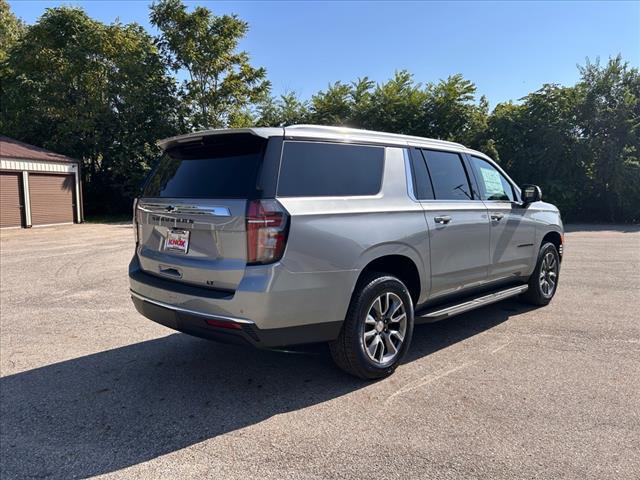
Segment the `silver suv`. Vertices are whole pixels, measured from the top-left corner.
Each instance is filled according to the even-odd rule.
[[[516,295],[538,306],[549,303],[557,289],[563,242],[563,228],[558,208],[542,201],[539,187],[531,185],[519,188],[500,167],[484,154],[455,143],[416,137],[342,128],[300,125],[283,128],[260,128],[205,131],[159,141],[164,153],[134,206],[135,250],[129,271],[132,300],[140,314],[171,328],[204,338],[269,347],[328,341],[334,361],[345,371],[363,378],[378,378],[391,374],[408,350],[415,323],[436,321]]]

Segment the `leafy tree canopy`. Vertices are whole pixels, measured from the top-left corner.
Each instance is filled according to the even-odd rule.
[[[5,0],[0,0],[0,62],[3,62],[7,57],[8,51],[24,33],[25,29],[24,23],[15,16],[11,10],[7,1]]]
[[[234,15],[217,16],[204,6],[188,10],[181,0],[159,0],[151,6],[151,20],[161,33],[155,39],[137,24],[105,24],[91,19],[79,8],[62,7],[50,9],[32,26],[25,26],[11,12],[6,0],[0,0],[0,132],[83,160],[86,202],[88,212],[127,211],[142,179],[157,156],[156,139],[200,128],[243,126],[280,126],[303,123],[340,125],[458,141],[485,152],[503,164],[517,182],[540,184],[546,199],[559,205],[566,220],[640,221],[640,73],[618,57],[579,66],[580,80],[573,86],[547,84],[515,102],[500,103],[490,113],[487,99],[479,95],[473,82],[457,74],[435,82],[420,83],[407,71],[399,71],[386,81],[377,83],[365,76],[349,82],[337,81],[305,100],[290,92],[271,98],[265,69],[252,66],[246,52],[238,51],[238,43],[247,33],[249,25]]]
[[[185,117],[188,128],[197,129],[226,127],[247,122],[247,110],[255,104],[265,99],[269,92],[270,84],[266,78],[266,69],[250,66],[248,53],[237,50],[239,40],[245,36],[249,25],[234,15],[215,16],[208,8],[196,7],[190,14],[181,0],[160,0],[151,6],[151,21],[161,32],[159,43],[173,72],[186,71],[189,78],[182,83],[181,93]]]
[[[118,23],[105,25],[90,18],[79,8],[61,7],[47,10],[37,23],[27,29],[19,42],[12,46],[1,70],[1,112],[0,129],[6,134],[30,143],[52,149],[83,161],[86,181],[86,206],[89,211],[125,208],[156,154],[155,140],[175,132],[176,103],[174,80],[168,76],[152,37],[136,24],[125,25]]]
[[[457,141],[486,153],[502,163],[517,181],[541,184],[548,200],[558,204],[566,218],[583,220],[640,221],[640,74],[617,56],[603,65],[598,62],[579,67],[582,79],[574,86],[545,85],[518,101],[498,104],[491,113],[485,97],[476,98],[476,85],[458,74],[423,87],[406,71],[397,72],[390,80],[377,84],[365,77],[350,83],[336,82],[314,95],[308,103],[291,94],[278,100],[269,100],[261,112],[260,125],[285,125],[295,123],[312,123],[341,125]]]

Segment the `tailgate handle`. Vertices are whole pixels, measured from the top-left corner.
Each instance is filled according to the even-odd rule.
[[[159,272],[162,274],[167,275],[178,278],[182,278],[182,274],[178,269],[171,267],[163,266],[159,266]]]

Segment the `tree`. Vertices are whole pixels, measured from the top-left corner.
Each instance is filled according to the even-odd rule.
[[[339,81],[329,85],[326,91],[321,91],[311,97],[311,104],[312,118],[314,123],[326,125],[343,125],[348,124],[352,116],[353,102],[351,97],[352,89],[351,85]]]
[[[486,118],[488,114],[488,107],[486,99],[482,98],[479,105],[475,103],[476,86],[460,74],[456,74],[438,82],[427,85],[426,92],[426,99],[423,111],[422,124],[422,135],[448,140],[461,142],[471,145],[478,142],[480,131],[486,127]]]
[[[580,163],[584,160],[583,149],[576,117],[576,109],[580,102],[580,92],[577,88],[547,84],[537,91],[525,96],[519,106],[510,102],[498,105],[489,119],[489,136],[495,143],[499,159],[517,181],[542,185],[546,198],[561,205],[565,214],[571,216],[580,216],[584,203],[579,200],[586,193],[576,188],[587,185],[584,166]]]
[[[360,95],[362,99],[355,105],[355,119],[364,128],[404,134],[416,134],[420,129],[420,118],[425,99],[425,94],[420,85],[415,83],[411,74],[405,70],[396,72],[392,78],[386,82],[373,86],[373,83],[369,83],[369,90],[363,90]]]
[[[587,62],[586,67],[580,67],[581,79],[573,88],[549,84],[523,98],[520,104],[507,103],[498,105],[489,118],[487,136],[495,144],[499,158],[517,181],[540,184],[547,199],[560,207],[565,218],[576,220],[636,221],[640,220],[640,84],[640,76],[637,69],[631,68],[619,56],[609,60],[605,67]]]
[[[85,186],[85,204],[88,212],[122,211],[130,208],[130,200],[157,154],[156,140],[175,133],[176,109],[174,80],[166,75],[164,65],[151,36],[136,24],[125,25],[118,23],[108,25],[92,20],[79,8],[60,7],[48,10],[9,51],[9,56],[3,64],[1,83],[0,129],[9,136],[83,160]]]
[[[583,99],[578,109],[578,117],[581,135],[585,142],[589,160],[584,166],[592,181],[595,200],[592,207],[598,211],[597,216],[612,222],[622,220],[640,220],[640,72],[618,57],[610,59],[605,66],[587,61],[585,67],[580,67],[581,79],[577,87],[582,91]]]
[[[541,184],[545,198],[559,206],[566,220],[640,221],[640,73],[617,56],[603,65],[596,61],[579,68],[581,79],[574,87],[547,84],[517,101],[498,104],[490,114],[486,97],[477,98],[476,85],[458,73],[436,82],[420,84],[406,71],[397,71],[391,79],[377,84],[365,76],[351,82],[336,81],[306,101],[291,91],[272,99],[264,68],[251,67],[247,53],[238,51],[238,41],[247,33],[248,25],[233,15],[215,16],[209,9],[198,7],[189,12],[180,0],[160,0],[151,7],[151,19],[162,35],[155,40],[138,25],[104,24],[91,19],[81,9],[65,7],[48,9],[35,25],[27,27],[11,13],[6,0],[0,0],[0,132],[83,160],[87,212],[127,211],[137,188],[157,154],[156,139],[196,128],[242,126],[284,126],[299,123],[340,125],[458,141],[485,152],[500,162],[518,182]],[[174,73],[186,73],[179,89]]]
[[[254,105],[264,101],[269,92],[270,84],[266,79],[266,69],[251,67],[247,52],[237,51],[238,41],[245,36],[249,25],[234,15],[215,16],[208,8],[196,7],[190,14],[181,0],[160,0],[152,5],[150,18],[153,25],[159,28],[161,33],[159,43],[173,72],[186,71],[188,79],[183,81],[181,94],[188,128],[195,129],[228,127],[247,120],[248,110]]]
[[[307,123],[310,115],[308,103],[302,101],[296,96],[295,92],[288,92],[275,99],[269,96],[259,108],[259,117],[256,123],[259,126],[283,126]]]
[[[15,16],[11,10],[7,1],[5,0],[0,0],[0,64],[5,61],[8,55],[8,51],[18,40],[25,32],[26,28],[23,22]]]

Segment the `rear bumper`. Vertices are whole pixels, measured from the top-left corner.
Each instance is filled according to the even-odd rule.
[[[267,348],[280,346],[328,341],[336,338],[340,330],[342,321],[275,329],[261,330],[251,321],[209,315],[160,304],[131,291],[132,300],[137,311],[146,317],[169,328],[195,336],[225,343],[246,344],[260,348]]]
[[[294,288],[283,291],[277,289],[277,274],[269,271],[267,282],[258,275],[249,275],[244,286],[233,292],[216,290],[183,284],[142,272],[135,255],[129,267],[131,294],[136,309],[147,318],[173,329],[204,338],[230,343],[241,343],[265,348],[289,345],[329,341],[338,337],[346,305],[342,314],[338,313],[343,307],[342,302],[330,297],[334,289],[344,287],[339,283],[327,281],[326,285],[312,282],[310,286]],[[263,284],[268,286],[273,290],[256,288]],[[348,296],[351,290],[346,290]]]
[[[213,328],[206,322],[213,317],[199,315],[194,312],[173,309],[145,298],[131,291],[131,297],[137,311],[144,316],[164,326],[196,336],[228,343],[253,344],[260,341],[255,336],[253,323],[243,324],[228,320],[220,320],[228,323],[228,328]]]

